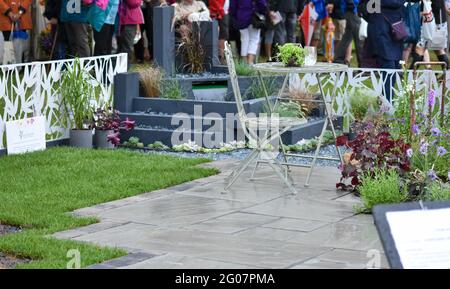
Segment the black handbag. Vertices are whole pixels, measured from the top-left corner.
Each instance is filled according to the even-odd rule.
[[[255,11],[252,16],[252,26],[257,29],[264,29],[266,26],[266,16],[263,14],[259,13]],[[254,0],[253,3],[254,7],[256,7],[256,3]]]

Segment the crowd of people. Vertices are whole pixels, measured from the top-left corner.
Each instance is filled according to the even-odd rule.
[[[164,5],[173,5],[175,9],[174,21],[190,22],[216,20],[219,24],[219,56],[223,62],[224,41],[235,41],[242,60],[250,64],[255,62],[258,56],[265,56],[266,61],[271,61],[276,53],[277,46],[287,43],[300,43],[305,46],[316,46],[319,56],[323,55],[325,61],[349,64],[355,53],[358,67],[399,68],[399,61],[410,59],[412,63],[427,59],[430,50],[435,53],[438,60],[448,63],[448,20],[450,16],[450,0],[382,0],[376,1],[360,0],[179,0],[41,0],[45,6],[44,15],[51,27],[52,40],[50,58],[55,59],[107,55],[113,53],[128,53],[130,61],[141,62],[152,59],[153,25],[153,7]],[[0,0],[0,42],[21,39],[24,44],[16,52],[16,63],[29,61],[29,46],[26,41],[32,27],[31,0]],[[420,35],[413,40],[400,37],[406,19],[419,24]],[[408,6],[413,4],[418,5],[418,14],[407,13]],[[0,58],[4,53],[0,51]]]

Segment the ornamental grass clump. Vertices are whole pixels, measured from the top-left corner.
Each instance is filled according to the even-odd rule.
[[[66,63],[66,70],[63,71],[61,75],[61,84],[60,88],[61,98],[61,103],[71,128],[79,130],[87,129],[91,129],[93,125],[94,105],[100,101],[100,86],[98,82],[90,73],[83,69],[79,59],[75,58],[72,65]]]
[[[139,75],[141,85],[145,92],[145,96],[150,97],[157,97],[161,95],[161,85],[163,77],[163,73],[160,68],[153,65],[151,66],[145,66],[141,65],[136,67],[136,71]]]
[[[279,49],[278,58],[282,63],[289,67],[298,67],[303,66],[305,62],[305,58],[306,54],[304,49],[300,46],[296,44],[291,43],[287,43],[277,48]]]

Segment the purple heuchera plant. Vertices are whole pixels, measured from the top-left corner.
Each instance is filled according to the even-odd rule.
[[[125,121],[120,120],[120,111],[108,107],[107,109],[97,109],[95,116],[95,128],[101,130],[111,130],[114,132],[107,136],[108,141],[115,145],[120,144],[120,130],[121,126],[128,131],[133,130],[135,125],[135,121],[131,120],[127,117]]]

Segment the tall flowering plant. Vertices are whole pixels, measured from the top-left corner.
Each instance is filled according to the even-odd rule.
[[[438,120],[439,110],[436,106],[436,96],[434,91],[430,90],[425,98],[418,100],[416,105],[423,108],[428,107],[416,115],[416,123],[412,125],[412,136],[411,140],[412,146],[407,153],[411,161],[413,169],[413,175],[412,182],[426,190],[430,183],[437,181],[449,182],[450,176],[450,131],[446,122],[442,127]]]

